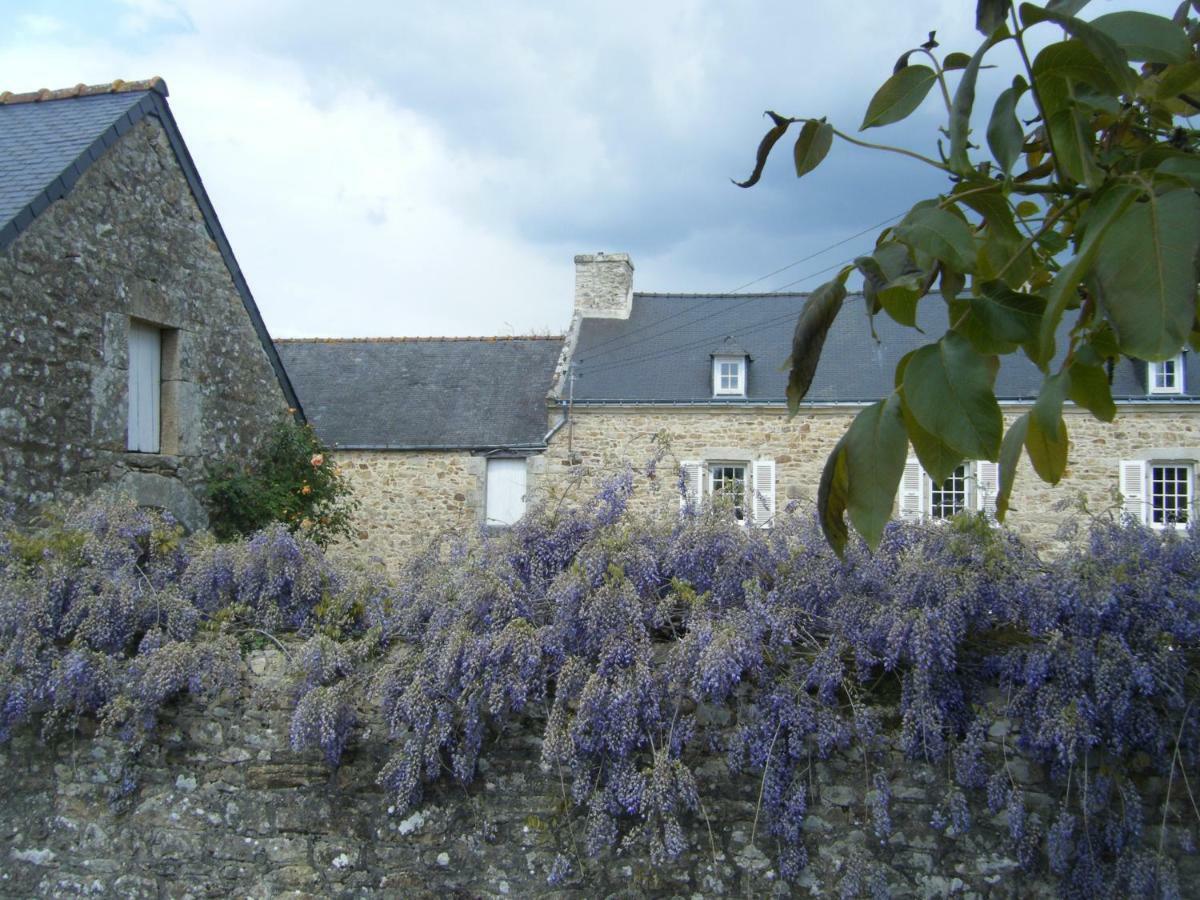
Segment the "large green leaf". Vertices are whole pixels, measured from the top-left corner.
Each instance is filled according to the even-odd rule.
[[[1017,103],[1027,87],[1025,81],[1019,77],[1014,78],[1013,85],[1001,93],[994,105],[986,134],[989,148],[1005,176],[1009,175],[1020,155],[1024,142],[1024,131],[1015,113]]]
[[[1008,12],[1012,5],[1012,0],[977,0],[976,19],[976,29],[986,37],[990,37],[996,29],[1005,24]]]
[[[1035,471],[1042,480],[1051,484],[1057,484],[1065,471],[1067,462],[1069,445],[1066,423],[1060,420],[1057,424],[1054,435],[1049,434],[1037,416],[1031,415],[1028,422],[1025,446]]]
[[[891,318],[900,324],[910,327],[916,327],[916,311],[919,300],[927,292],[930,280],[924,273],[916,272],[903,275],[889,283],[877,292],[878,301]]]
[[[1200,198],[1192,190],[1175,190],[1129,206],[1103,236],[1089,283],[1116,334],[1122,353],[1146,360],[1159,360],[1173,357],[1187,341],[1196,313],[1197,283],[1196,257],[1200,247]]]
[[[1060,26],[1082,43],[1103,66],[1118,88],[1124,93],[1131,95],[1136,92],[1139,82],[1134,72],[1130,69],[1125,51],[1107,34],[1084,21],[1051,8],[1043,8],[1024,2],[1020,7],[1020,15],[1022,22],[1028,25],[1043,21],[1050,21]]]
[[[1029,279],[1033,260],[1031,252],[1017,226],[1008,199],[997,182],[985,182],[982,190],[977,181],[964,181],[955,191],[955,198],[968,205],[983,217],[983,248],[977,259],[976,280],[994,280],[998,278],[1011,287],[1019,287]]]
[[[1103,15],[1091,21],[1090,25],[1106,35],[1123,50],[1129,60],[1168,64],[1188,62],[1191,55],[1191,47],[1185,31],[1168,18],[1137,11],[1122,11]]]
[[[910,65],[899,69],[883,84],[871,99],[860,130],[890,124],[906,118],[921,104],[936,80],[936,74],[933,69],[922,65]]]
[[[1161,100],[1177,97],[1180,93],[1195,89],[1200,79],[1200,61],[1191,61],[1183,64],[1169,66],[1160,74],[1155,92],[1155,98]]]
[[[818,487],[817,504],[820,523],[826,540],[839,557],[843,556],[848,536],[848,528],[844,518],[849,496],[849,482],[847,470],[845,448],[846,438],[845,434],[827,458]]]
[[[799,317],[794,331],[787,395],[790,414],[795,415],[812,382],[826,336],[842,306],[846,294],[845,283],[846,273],[820,286],[809,297]]]
[[[1002,282],[992,281],[982,285],[979,294],[969,297],[969,313],[959,329],[971,342],[976,349],[983,353],[1009,353],[1018,345],[1028,344],[1036,339],[1046,303],[1041,297],[1010,290]]]
[[[1062,267],[1047,291],[1047,308],[1043,316],[1035,351],[1030,357],[1044,369],[1055,354],[1055,335],[1063,314],[1070,300],[1077,295],[1078,287],[1091,269],[1103,236],[1107,230],[1137,198],[1139,190],[1127,184],[1118,182],[1105,187],[1093,200],[1081,224],[1083,234],[1077,254]]]
[[[937,436],[924,429],[917,421],[908,407],[901,392],[901,407],[904,424],[914,451],[923,469],[935,483],[943,483],[964,460],[963,454],[950,447]]]
[[[1062,419],[1062,407],[1067,395],[1069,376],[1064,372],[1060,372],[1045,379],[1038,397],[1031,411],[1025,444],[1035,471],[1046,483],[1057,484],[1066,468],[1069,446],[1066,424]]]
[[[949,126],[950,148],[949,163],[951,170],[961,175],[967,175],[973,170],[968,153],[970,118],[973,110],[978,72],[986,54],[995,43],[1007,36],[1007,30],[1002,27],[994,30],[978,49],[963,72],[954,96],[951,108]]]
[[[908,439],[903,422],[899,395],[894,394],[863,409],[854,420],[843,439],[848,483],[848,510],[851,522],[872,549],[877,547],[885,525],[891,514],[899,482],[902,476],[907,455]]]
[[[816,168],[825,157],[831,147],[833,136],[833,127],[823,120],[808,119],[803,125],[794,147],[794,158],[797,177],[801,177]]]
[[[914,208],[902,223],[894,228],[896,238],[914,250],[928,254],[960,272],[974,272],[976,249],[970,226],[963,219],[944,209],[931,205]]]
[[[1155,172],[1159,175],[1171,176],[1186,182],[1195,190],[1200,190],[1200,160],[1193,156],[1182,156],[1167,159],[1157,166]]]
[[[755,167],[749,178],[741,182],[734,180],[734,184],[743,188],[750,188],[759,181],[771,149],[783,135],[793,120],[789,118],[783,117],[772,111],[767,110],[765,114],[771,118],[774,124],[763,137],[757,150]]]
[[[1030,417],[1030,413],[1025,413],[1012,423],[1004,437],[999,454],[999,488],[996,500],[996,516],[999,521],[1003,521],[1008,510],[1017,467],[1026,439]]]
[[[963,336],[952,331],[947,333],[936,343],[918,349],[909,360],[903,376],[904,399],[908,409],[921,427],[936,436],[967,458],[996,460],[1003,429],[1001,410],[993,392],[995,361],[978,353]]]
[[[1116,408],[1112,398],[1108,376],[1103,366],[1085,364],[1077,359],[1070,364],[1068,371],[1069,380],[1068,397],[1075,404],[1086,409],[1101,421],[1112,422],[1116,415]]]

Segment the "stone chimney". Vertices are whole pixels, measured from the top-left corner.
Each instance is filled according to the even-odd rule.
[[[574,309],[576,317],[612,318],[627,319],[631,313],[632,299],[633,265],[628,254],[622,253],[607,254],[598,253],[576,255],[574,259],[576,268],[575,295]]]

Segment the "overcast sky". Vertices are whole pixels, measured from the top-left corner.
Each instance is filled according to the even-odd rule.
[[[761,185],[742,191],[729,182],[748,175],[769,107],[785,114],[821,116],[853,134],[873,91],[890,73],[896,57],[937,29],[941,50],[975,50],[974,0],[725,2],[696,0],[582,3],[230,0],[87,0],[47,4],[17,0],[0,36],[0,88],[17,91],[162,75],[170,88],[170,104],[272,335],[276,337],[560,333],[569,322],[576,252],[630,252],[638,291],[728,292],[881,222],[942,188],[937,172],[837,142],[825,166],[799,182],[790,171],[790,143],[780,145]],[[812,289],[828,275],[816,273],[870,248],[869,234],[752,284],[748,290]],[[866,134],[935,155],[936,128],[945,112],[933,94],[911,122]],[[1126,6],[1096,0],[1085,18]],[[996,71],[983,90],[991,96],[1008,82]],[[1175,2],[1141,4],[1169,16]]]

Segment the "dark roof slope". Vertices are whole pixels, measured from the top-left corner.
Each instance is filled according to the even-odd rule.
[[[146,115],[159,119],[212,237],[220,251],[289,405],[301,408],[245,280],[166,101],[168,90],[164,81],[156,77],[145,81],[125,82],[22,94],[0,93],[0,252],[4,251],[52,203],[64,197],[93,162]]]
[[[562,345],[561,337],[521,337],[517,338],[412,338],[279,341],[277,346],[317,434],[331,446],[353,449],[482,449],[543,447],[547,423],[546,399]]]
[[[792,330],[808,294],[706,295],[635,294],[629,320],[583,318],[574,355],[574,402],[707,403],[780,403],[786,400],[787,373],[781,369],[791,352]],[[931,297],[918,305],[918,324],[925,334],[900,326],[883,313],[875,317],[876,343],[861,296],[850,296],[829,333],[807,402],[870,402],[892,391],[895,365],[905,353],[941,335],[948,326],[944,303]],[[729,344],[743,349],[750,356],[747,398],[712,398],[711,355]],[[1037,397],[1042,374],[1022,353],[1005,358],[995,386],[999,398],[1014,400]],[[1145,366],[1123,359],[1114,370],[1113,395],[1120,399],[1146,399]],[[1200,366],[1188,366],[1186,397],[1200,396]]]

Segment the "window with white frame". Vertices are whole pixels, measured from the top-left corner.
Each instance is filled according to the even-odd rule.
[[[1182,394],[1184,389],[1184,358],[1182,353],[1171,359],[1148,363],[1148,380],[1149,394]]]
[[[134,452],[159,453],[161,444],[162,329],[138,320],[130,320],[128,335],[128,408],[127,449]]]
[[[1184,529],[1191,523],[1195,501],[1196,459],[1171,459],[1122,460],[1120,464],[1120,490],[1125,512],[1138,521],[1157,529]]]
[[[514,524],[523,516],[526,508],[527,480],[527,467],[525,458],[499,458],[488,458],[486,466],[486,501],[485,520],[487,525],[505,526]]]
[[[915,521],[926,520],[944,520],[965,511],[979,511],[991,516],[995,515],[995,502],[999,487],[999,467],[997,463],[985,461],[967,461],[957,467],[946,480],[938,484],[924,471],[917,460],[911,459],[907,462],[901,481],[899,496],[899,514],[901,518]]]
[[[709,491],[713,504],[729,508],[738,521],[745,521],[745,511],[747,468],[746,464],[728,463],[717,463],[709,465],[708,478]]]
[[[746,392],[745,356],[715,356],[713,360],[713,387],[714,395],[737,396],[744,396]]]
[[[696,508],[707,502],[717,509],[729,509],[738,521],[760,527],[769,527],[775,515],[775,465],[773,459],[742,460],[721,459],[685,461],[681,463],[681,507]]]

